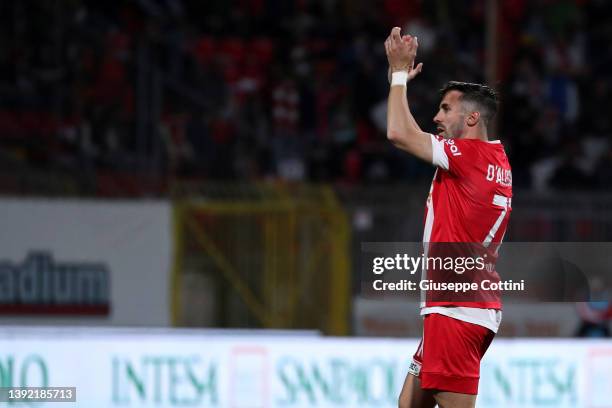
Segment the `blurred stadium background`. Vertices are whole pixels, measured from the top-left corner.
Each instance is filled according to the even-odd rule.
[[[495,130],[508,150],[514,174],[513,214],[505,241],[602,242],[612,241],[612,117],[608,111],[612,81],[612,3],[605,0],[204,0],[89,1],[85,0],[5,0],[0,2],[0,271],[0,386],[77,386],[77,407],[393,407],[421,330],[416,299],[366,299],[359,294],[359,265],[362,242],[416,242],[421,239],[423,208],[433,169],[393,149],[385,137],[387,66],[382,43],[393,25],[418,36],[424,71],[410,86],[411,106],[421,127],[432,131],[439,89],[447,80],[486,82],[500,90],[503,102]],[[484,361],[478,407],[612,407],[612,344],[608,339],[609,302],[508,304],[500,332]]]

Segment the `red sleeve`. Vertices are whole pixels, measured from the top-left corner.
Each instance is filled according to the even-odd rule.
[[[464,176],[467,172],[469,168],[473,167],[477,158],[473,146],[468,142],[467,144],[465,140],[455,139],[445,139],[443,145],[445,153],[448,159],[448,172],[457,176]]]

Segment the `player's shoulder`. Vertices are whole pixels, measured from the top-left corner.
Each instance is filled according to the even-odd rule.
[[[461,156],[466,154],[471,155],[478,152],[480,146],[476,143],[473,143],[474,139],[463,139],[459,138],[457,139],[451,138],[453,139],[443,139],[442,141],[446,146],[447,152],[454,156]]]
[[[499,140],[487,140],[477,139],[469,138],[471,139],[463,138],[458,139],[451,139],[454,141],[462,145],[477,147],[496,148],[503,147],[503,143]]]
[[[504,167],[509,167],[508,158],[504,146],[500,140],[496,140],[486,141],[478,139],[457,139],[454,144],[456,155],[460,155],[476,167],[480,167],[484,163],[498,163]],[[452,153],[453,148],[451,148]]]
[[[457,139],[453,141],[460,149],[469,150],[476,152],[487,152],[500,153],[505,154],[505,148],[500,140],[486,140],[488,141],[477,139]]]
[[[486,151],[487,153],[499,158],[507,158],[505,146],[503,144],[498,138],[497,140],[481,141],[483,151]]]
[[[439,143],[444,145],[446,153],[456,157],[461,156],[477,157],[483,155],[489,157],[491,154],[496,155],[505,155],[505,150],[503,145],[500,140],[485,141],[478,139],[450,138],[452,139],[445,138],[439,135],[434,136]]]

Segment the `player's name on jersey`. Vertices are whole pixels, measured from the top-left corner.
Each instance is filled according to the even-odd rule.
[[[405,279],[394,282],[386,282],[382,280],[374,280],[372,283],[374,291],[415,291],[419,290],[428,291],[440,291],[460,293],[464,293],[472,291],[476,292],[485,291],[525,291],[525,284],[524,280],[516,281],[510,280],[495,282],[486,279],[479,282],[438,282],[429,280],[412,281]]]
[[[510,169],[506,169],[497,165],[489,164],[487,170],[486,181],[493,181],[498,184],[508,187],[508,186],[512,186],[512,173]]]

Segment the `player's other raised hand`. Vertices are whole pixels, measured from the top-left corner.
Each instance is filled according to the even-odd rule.
[[[408,35],[400,36],[401,29],[398,27],[394,27],[385,41],[385,49],[389,65],[389,74],[396,71],[404,71],[408,72],[408,80],[412,79],[421,72],[423,64],[419,63],[415,68],[414,64],[418,47],[418,38]]]

